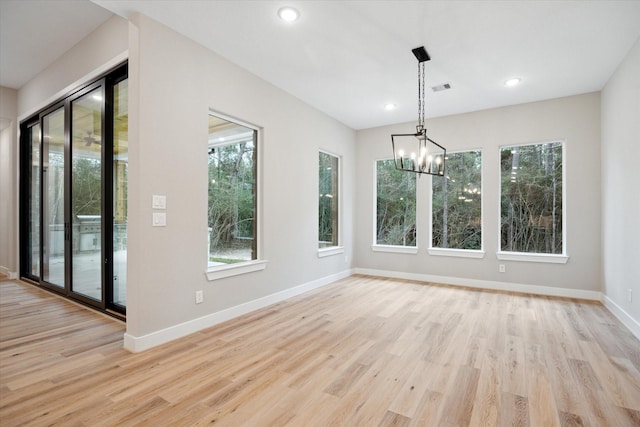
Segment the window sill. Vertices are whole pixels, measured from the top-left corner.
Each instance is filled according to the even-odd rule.
[[[205,273],[209,281],[212,281],[234,276],[254,272],[266,269],[267,261],[263,260],[256,260],[241,263],[224,265],[224,266],[209,267]]]
[[[533,254],[529,253],[509,252],[497,252],[496,255],[499,260],[514,261],[530,262],[549,263],[562,264],[566,264],[570,256],[555,254]]]
[[[318,249],[318,257],[321,258],[335,255],[344,253],[344,247],[340,246],[333,246],[335,247],[331,247]]]
[[[466,258],[472,258],[479,259],[484,258],[485,251],[479,250],[451,249],[449,248],[429,248],[428,251],[430,255],[441,256],[455,257]]]
[[[379,252],[399,253],[410,254],[418,254],[418,247],[414,246],[409,246],[387,245],[379,245],[375,244],[371,246],[372,251]]]

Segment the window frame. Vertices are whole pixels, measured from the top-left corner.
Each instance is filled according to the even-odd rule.
[[[433,247],[433,184],[430,180],[428,193],[429,199],[429,231],[428,235],[429,241],[428,254],[435,256],[440,256],[481,259],[485,257],[485,229],[484,225],[485,205],[484,191],[485,181],[485,156],[482,148],[471,148],[448,151],[447,155],[470,152],[479,152],[481,157],[481,165],[480,169],[481,175],[481,182],[480,187],[481,199],[480,206],[481,210],[480,214],[481,238],[481,249],[471,249],[445,248]],[[445,180],[447,173],[447,168],[445,165]]]
[[[415,187],[415,215],[416,221],[415,225],[416,229],[414,246],[410,246],[383,244],[377,244],[377,237],[378,233],[377,226],[377,199],[378,195],[377,191],[378,183],[378,162],[383,161],[393,161],[393,157],[387,157],[383,158],[376,158],[373,162],[373,194],[372,239],[371,250],[375,252],[400,253],[405,254],[417,254],[419,251],[419,244],[420,242],[418,230],[418,183],[417,174],[411,174],[416,178]]]
[[[324,248],[319,247],[320,240],[319,237],[319,227],[320,219],[318,215],[316,218],[316,227],[318,247],[317,248],[317,256],[320,258],[336,255],[344,253],[343,238],[343,206],[344,204],[342,200],[343,189],[342,176],[342,169],[343,165],[342,156],[332,151],[321,148],[316,152],[318,153],[317,160],[319,163],[319,157],[320,153],[328,155],[337,159],[337,184],[336,186],[338,195],[337,196],[338,201],[337,218],[338,225],[337,236],[337,244],[333,246],[323,247]],[[320,192],[319,183],[319,175],[317,187],[318,193],[318,203],[319,201]],[[320,169],[316,169],[317,172]]]
[[[511,261],[562,264],[567,264],[569,258],[567,251],[567,194],[566,190],[567,184],[567,144],[566,139],[560,138],[556,138],[540,141],[532,141],[500,145],[498,147],[497,158],[498,166],[496,171],[497,175],[497,246],[496,256],[498,260]],[[562,254],[534,253],[506,251],[502,251],[501,244],[502,214],[501,204],[502,202],[502,180],[500,163],[502,149],[509,147],[517,147],[550,144],[553,143],[560,143],[562,148]]]
[[[215,266],[209,266],[208,247],[205,253],[205,275],[208,281],[213,281],[266,269],[268,261],[263,258],[263,225],[262,221],[263,213],[262,183],[263,135],[263,128],[259,126],[220,112],[210,108],[207,112],[207,119],[211,115],[233,123],[253,130],[256,134],[255,138],[256,144],[255,149],[256,153],[255,176],[256,183],[255,188],[255,223],[256,259],[230,264]],[[205,156],[204,167],[208,169],[207,159]],[[208,221],[205,210],[205,222],[208,230]],[[207,187],[205,194],[208,194],[208,185]],[[207,197],[207,210],[208,208],[208,195]]]

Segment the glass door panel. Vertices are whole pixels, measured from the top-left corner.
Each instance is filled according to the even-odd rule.
[[[76,91],[70,93],[20,124],[20,275],[67,297],[118,316],[126,315],[128,135],[128,66],[124,64]]]
[[[103,88],[99,87],[71,102],[71,211],[72,225],[71,229],[72,269],[72,291],[99,301],[102,301],[102,237],[103,233],[102,220],[102,153],[103,131],[102,127],[103,117]]]
[[[65,288],[65,238],[64,181],[65,164],[64,149],[64,108],[62,107],[44,116],[42,121],[43,139],[43,164],[42,168],[43,200],[43,216],[42,253],[43,257],[42,266],[43,280],[57,287]]]
[[[34,277],[40,277],[40,194],[40,162],[41,158],[40,151],[40,124],[37,123],[28,128],[29,152],[29,186],[28,207],[27,211],[28,217],[28,240],[27,245],[28,249],[27,254],[28,258],[27,263],[27,269],[26,273]]]
[[[113,126],[113,303],[122,307],[126,306],[126,288],[127,278],[126,274],[127,264],[127,194],[128,172],[128,80],[126,79],[114,85],[113,115],[114,119]]]

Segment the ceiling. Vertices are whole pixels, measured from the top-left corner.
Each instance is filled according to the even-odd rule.
[[[86,0],[0,0],[0,86],[18,89],[41,72],[63,54],[114,14]]]
[[[439,92],[427,91],[426,117],[434,117],[591,92],[601,90],[640,35],[640,1],[272,1],[118,0],[24,1],[0,0],[0,85],[19,88],[113,13],[126,17],[137,11],[174,29],[349,126],[356,129],[417,120],[417,62],[410,49],[424,45],[433,59],[427,63],[427,87],[449,83],[452,89]],[[296,22],[288,24],[277,18],[277,10],[284,5],[296,7],[302,15]],[[515,87],[505,87],[504,80],[519,76],[523,82]],[[383,109],[388,102],[398,107],[391,111]]]

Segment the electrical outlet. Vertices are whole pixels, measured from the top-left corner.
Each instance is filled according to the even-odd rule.
[[[203,301],[203,291],[201,290],[197,291],[196,290],[195,297],[195,303],[198,304],[202,303]]]
[[[632,294],[633,290],[629,288],[628,291],[628,302],[632,302]]]
[[[500,273],[504,273],[506,272],[506,268],[505,264],[499,264],[499,271]]]

